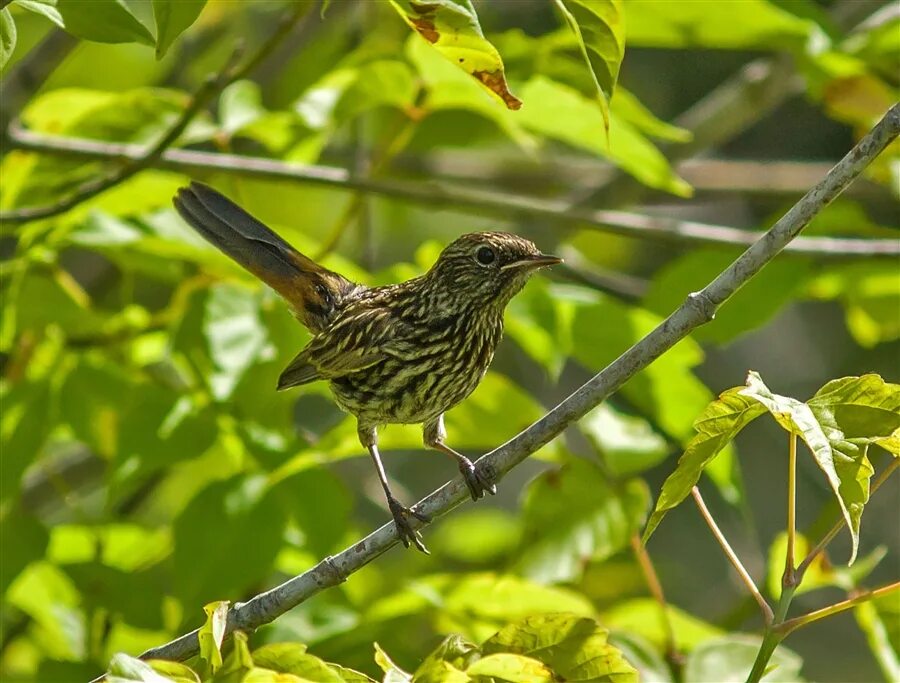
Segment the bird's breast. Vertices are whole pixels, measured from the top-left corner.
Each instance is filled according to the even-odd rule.
[[[382,361],[362,371],[332,380],[331,384],[338,404],[364,422],[375,424],[398,423],[421,423],[434,418],[456,405],[474,391],[490,365],[496,347],[502,335],[502,317],[457,314],[434,315],[411,326],[410,333],[399,343],[393,344],[391,351]]]

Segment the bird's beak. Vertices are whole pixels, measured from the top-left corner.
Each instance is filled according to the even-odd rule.
[[[516,269],[520,268],[527,269],[536,269],[559,264],[563,262],[563,259],[555,256],[542,254],[537,254],[525,257],[513,262],[501,266],[500,270]]]

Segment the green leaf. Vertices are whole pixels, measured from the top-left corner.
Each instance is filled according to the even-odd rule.
[[[344,125],[362,114],[380,107],[390,107],[409,114],[414,106],[417,93],[420,87],[411,68],[404,62],[397,60],[378,60],[362,65],[356,72],[356,77],[343,92],[335,104],[333,112],[333,120],[337,126]]]
[[[521,107],[522,102],[510,92],[505,77],[502,59],[494,46],[484,38],[475,9],[470,0],[435,0],[421,3],[413,0],[390,0],[393,6],[413,30],[417,32],[441,54],[448,60],[473,77],[503,101],[507,108],[515,110]]]
[[[0,69],[2,69],[7,63],[15,49],[17,41],[17,33],[15,23],[10,10],[5,8],[0,11]]]
[[[571,614],[555,613],[527,617],[523,620],[505,627],[483,644],[482,649],[485,655],[507,652],[528,656],[543,662],[560,678],[567,681],[607,681],[621,683],[638,680],[637,671],[625,660],[620,651],[608,643],[608,632],[591,619]]]
[[[530,579],[543,583],[571,582],[578,579],[589,561],[602,561],[628,546],[630,537],[637,532],[644,519],[650,500],[646,484],[640,479],[630,480],[615,488],[608,483],[595,465],[577,458],[573,458],[560,470],[551,470],[542,474],[529,485],[524,495],[523,512],[525,529],[524,550],[520,560],[520,571]]]
[[[439,557],[445,557],[455,562],[470,564],[491,564],[497,562],[511,554],[520,541],[522,533],[521,525],[517,516],[499,508],[477,508],[459,511],[455,514],[444,518],[431,534],[429,540],[429,549]]]
[[[844,309],[848,329],[856,341],[865,348],[872,348],[881,343],[900,339],[900,288],[894,263],[868,262],[833,266],[811,283],[810,294],[814,297],[822,299],[838,299]]]
[[[675,173],[662,153],[633,126],[623,119],[618,119],[615,112],[610,112],[612,133],[608,145],[603,132],[605,128],[602,112],[595,102],[568,86],[538,75],[532,77],[522,89],[522,98],[526,105],[518,117],[520,124],[535,132],[599,156],[605,157],[646,185],[681,196],[691,196],[691,187]]]
[[[61,28],[65,28],[62,16],[57,9],[58,0],[13,0],[13,4],[29,11],[42,15]]]
[[[203,609],[207,617],[205,623],[200,629],[198,635],[200,651],[199,655],[206,665],[210,672],[214,674],[223,664],[221,648],[225,632],[230,601],[217,601],[205,605]]]
[[[70,579],[58,568],[46,561],[32,562],[11,584],[5,596],[5,602],[26,614],[34,623],[32,639],[36,648],[46,657],[55,659],[76,660],[85,658],[85,619],[83,611],[79,609],[80,595]]]
[[[516,654],[506,653],[496,653],[479,658],[466,669],[466,674],[470,676],[481,677],[512,683],[553,683],[557,680],[552,672],[546,665],[535,659]]]
[[[698,434],[689,441],[674,471],[665,481],[653,512],[644,531],[643,538],[645,544],[667,511],[681,503],[697,482],[703,469],[732,441],[741,429],[766,410],[752,398],[744,395],[745,387],[736,387],[723,392],[717,399],[710,403],[693,425]]]
[[[661,120],[654,115],[634,94],[619,85],[616,90],[616,95],[611,102],[611,109],[616,116],[629,123],[646,135],[665,141],[679,143],[687,142],[693,139],[692,132]]]
[[[713,681],[724,683],[740,683],[746,680],[761,645],[761,638],[755,636],[732,635],[702,643],[690,653],[684,666],[684,681]],[[774,652],[770,661],[770,668],[761,680],[767,683],[802,683],[803,679],[800,675],[802,660],[798,655],[780,645]]]
[[[851,535],[852,549],[849,564],[853,563],[857,553],[859,528],[862,513],[869,496],[869,481],[874,471],[866,453],[869,444],[879,438],[888,438],[900,425],[900,387],[886,383],[876,375],[842,378],[828,383],[806,404],[791,398],[773,394],[764,384],[758,374],[751,372],[748,376],[747,387],[740,393],[761,403],[784,429],[803,438],[834,492]]]
[[[808,260],[794,258],[789,260],[776,260],[753,278],[719,309],[714,320],[691,333],[698,340],[725,344],[746,333],[763,327],[786,305],[795,299],[812,272],[811,264]],[[696,249],[671,261],[655,275],[642,303],[647,308],[661,315],[667,315],[681,304],[688,292],[698,291],[727,267],[734,258],[734,254],[711,249]]]
[[[374,657],[375,662],[384,673],[383,683],[407,683],[412,680],[412,675],[404,671],[397,666],[377,642],[373,643],[375,652]]]
[[[601,111],[606,129],[609,130],[609,102],[614,92],[625,48],[624,31],[621,3],[617,0],[556,0],[556,4],[576,38],[579,48],[596,86]]]
[[[225,400],[230,396],[241,377],[269,346],[267,334],[261,323],[259,316],[258,293],[241,286],[226,284],[221,284],[211,287],[204,314],[203,329],[214,366],[214,372],[209,381],[212,392],[218,400]]]
[[[52,405],[53,393],[49,380],[17,385],[2,395],[3,410],[0,416],[0,450],[4,454],[0,461],[0,500],[5,502],[12,497],[19,488],[22,476],[28,466],[37,459],[43,449],[53,424],[48,415],[48,407]]]
[[[175,683],[200,683],[200,678],[194,670],[183,663],[164,660],[153,659],[146,662],[159,674],[164,676]]]
[[[152,46],[157,41],[124,0],[95,0],[89,3],[73,2],[60,2],[58,7],[67,31],[79,38],[105,43],[121,43],[136,42]]]
[[[230,138],[237,132],[262,117],[266,112],[262,104],[260,89],[258,84],[249,80],[239,80],[228,85],[222,92],[219,99],[219,118],[221,129],[226,138]]]
[[[665,439],[653,430],[652,426],[645,420],[639,417],[622,413],[616,410],[607,403],[600,405],[579,422],[579,427],[602,455],[603,462],[616,475],[620,477],[638,474],[656,465],[668,455],[669,448]]]
[[[470,662],[478,656],[478,647],[459,635],[453,634],[445,638],[438,647],[429,654],[413,674],[412,681],[416,683],[468,683],[470,679],[465,670]]]
[[[332,665],[306,652],[306,646],[299,643],[277,643],[264,645],[253,652],[253,662],[257,665],[278,672],[292,674],[306,681],[313,681],[323,683],[340,683],[349,679],[356,681],[372,681],[367,676],[351,670],[338,670]]]
[[[281,545],[285,519],[282,509],[268,487],[264,477],[257,476],[237,477],[210,484],[192,499],[174,522],[173,533],[175,546],[173,555],[175,572],[174,593],[185,604],[197,604],[214,598],[244,595],[243,591],[263,580],[271,571]],[[246,538],[253,538],[253,552],[246,552]]]
[[[880,601],[868,601],[854,607],[854,615],[859,626],[866,638],[868,645],[879,665],[886,681],[900,680],[900,655],[891,640],[891,634],[887,625],[887,619],[892,619],[895,624],[900,622],[900,609],[893,605],[893,613],[886,614],[879,610]],[[897,603],[895,595],[891,602]],[[898,635],[895,628],[894,637]]]
[[[609,642],[621,651],[628,662],[637,669],[641,683],[674,683],[670,669],[658,650],[648,641],[636,634],[622,631],[615,631],[610,633]]]
[[[153,11],[157,27],[156,46],[156,56],[159,60],[164,56],[175,39],[197,19],[205,4],[206,0],[153,0]]]
[[[829,40],[823,29],[813,20],[803,18],[790,12],[784,3],[773,0],[744,0],[740,2],[716,3],[698,2],[674,3],[667,0],[634,0],[628,3],[626,41],[628,45],[646,47],[669,48],[684,48],[697,47],[738,50],[742,49],[757,50],[763,49],[782,50],[788,49],[797,52],[815,52],[827,47]]]
[[[514,114],[471,78],[444,59],[421,40],[412,35],[407,43],[404,51],[410,62],[415,66],[421,80],[425,86],[426,95],[421,105],[422,110],[429,113],[458,110],[471,112],[492,122],[522,149],[532,151],[536,145],[536,141],[522,126],[520,120],[521,112]]]
[[[666,633],[662,625],[659,603],[652,598],[638,598],[618,603],[602,614],[602,622],[611,628],[640,635],[655,646],[660,651],[664,651],[666,644]],[[706,640],[724,635],[724,632],[712,624],[706,622],[669,603],[666,609],[667,616],[677,637],[679,648],[689,651]]]
[[[98,562],[89,561],[73,564],[63,565],[63,569],[79,590],[83,601],[90,609],[103,608],[114,619],[121,619],[134,627],[160,630],[164,627],[159,597],[165,590],[165,583],[161,573],[152,569],[140,571],[128,571],[106,566]],[[135,591],[135,586],[140,586],[147,590]]]
[[[6,544],[0,556],[0,596],[5,596],[7,589],[14,579],[32,562],[43,558],[50,537],[45,526],[37,518],[22,509],[21,503],[6,506],[0,514],[0,537],[8,539],[15,538],[17,542]]]
[[[172,678],[160,674],[148,663],[123,653],[116,653],[111,659],[106,678],[109,683],[126,683],[130,682],[149,683],[164,683],[173,681]]]
[[[277,484],[273,489],[273,493],[281,498],[283,507],[290,515],[304,537],[304,546],[318,556],[323,556],[339,547],[349,526],[350,515],[353,505],[352,499],[346,487],[339,478],[324,468],[314,467],[293,474]]]

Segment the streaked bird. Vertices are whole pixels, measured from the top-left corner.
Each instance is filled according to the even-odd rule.
[[[465,456],[447,445],[443,414],[470,395],[485,375],[502,334],[504,308],[537,269],[560,263],[561,259],[541,253],[531,241],[505,232],[466,233],[446,247],[428,273],[398,284],[376,287],[360,285],[312,261],[223,195],[204,184],[195,182],[178,191],[173,203],[182,217],[204,238],[282,295],[298,319],[314,335],[279,377],[278,390],[322,380],[328,381],[338,406],[356,417],[359,440],[372,457],[401,541],[428,552],[409,518],[430,521],[425,515],[400,503],[392,494],[377,446],[377,428],[387,424],[422,424],[424,444],[454,458],[474,500],[497,490],[493,482]]]

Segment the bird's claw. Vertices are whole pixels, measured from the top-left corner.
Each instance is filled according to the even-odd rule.
[[[425,554],[430,554],[423,542],[420,532],[412,527],[409,520],[410,516],[414,517],[423,523],[430,523],[431,517],[425,514],[404,506],[400,502],[393,498],[389,498],[388,503],[398,534],[399,539],[403,543],[404,547],[409,548],[411,543],[417,549]]]
[[[495,495],[497,491],[496,485],[484,474],[478,470],[474,463],[469,461],[460,464],[460,471],[468,488],[473,501],[480,499],[486,492]]]

